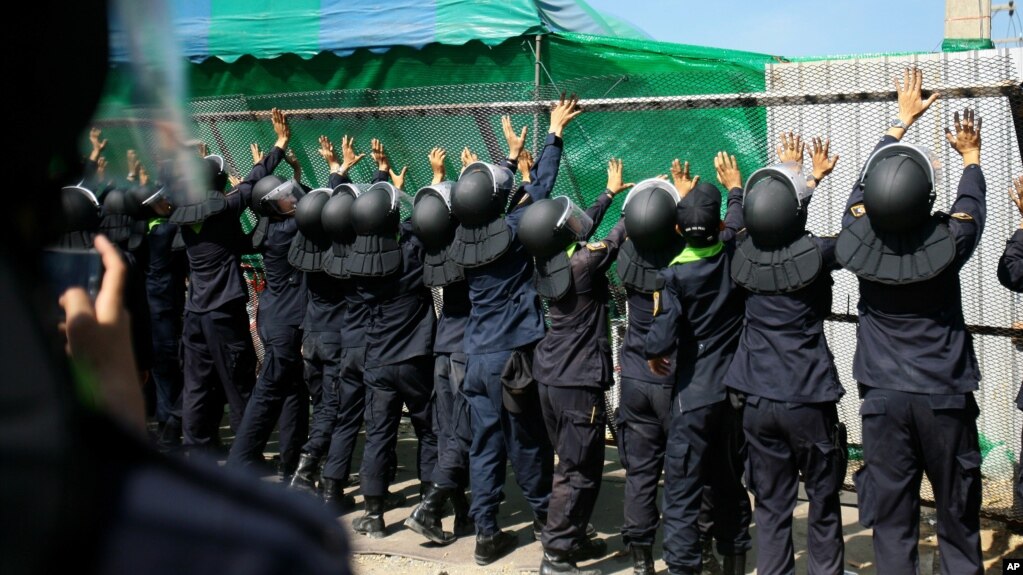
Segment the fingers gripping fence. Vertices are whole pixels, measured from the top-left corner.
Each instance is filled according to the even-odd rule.
[[[934,209],[947,210],[955,196],[961,162],[944,141],[943,128],[952,125],[952,113],[970,105],[983,120],[982,164],[988,187],[988,220],[979,247],[961,273],[964,309],[984,378],[977,394],[983,463],[985,514],[1023,522],[1023,508],[1013,500],[1012,477],[1018,465],[1023,418],[1013,402],[1023,371],[1012,337],[1023,337],[1023,330],[1011,327],[1020,320],[1020,298],[998,285],[994,268],[1018,217],[1005,197],[1012,176],[1023,173],[1020,152],[1023,131],[1020,49],[871,59],[771,64],[762,73],[723,66],[687,74],[632,75],[577,78],[538,86],[531,83],[482,84],[375,91],[371,90],[278,94],[270,96],[203,99],[191,102],[199,136],[226,159],[231,172],[243,176],[251,166],[248,143],[270,146],[274,139],[268,114],[271,106],[288,110],[294,150],[302,166],[304,182],[313,187],[327,185],[328,168],[317,153],[317,136],[325,134],[338,146],[343,133],[355,137],[357,152],[368,152],[370,138],[382,140],[395,170],[409,166],[405,189],[411,193],[430,182],[429,150],[437,145],[447,150],[447,178],[457,178],[459,153],[466,145],[483,160],[499,161],[506,153],[499,116],[510,113],[515,127],[529,126],[534,157],[545,136],[550,106],[561,91],[579,94],[584,112],[565,132],[565,149],[554,193],[588,205],[604,190],[607,159],[621,157],[627,182],[666,174],[673,158],[690,161],[692,172],[715,184],[712,157],[719,149],[736,155],[743,176],[772,161],[781,130],[831,138],[831,153],[841,155],[835,170],[817,189],[809,210],[808,229],[821,236],[838,234],[846,201],[863,163],[898,110],[892,79],[912,64],[923,70],[925,90],[941,92],[941,99],[909,130],[906,141],[926,146],[940,155],[945,172]],[[847,393],[838,407],[849,432],[850,476],[861,465],[859,404],[851,366],[856,343],[857,282],[852,274],[842,271],[835,273],[833,312],[824,329]],[[623,338],[627,309],[613,269],[612,338],[616,356]],[[616,199],[594,237],[601,238],[615,225],[624,194]],[[368,156],[350,172],[354,181],[368,182],[375,168]],[[617,407],[617,384],[608,394],[609,406]],[[290,176],[290,168],[283,164],[278,175]],[[923,498],[932,499],[929,486],[925,484]]]

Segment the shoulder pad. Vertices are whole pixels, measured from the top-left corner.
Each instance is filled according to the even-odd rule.
[[[850,212],[854,217],[858,218],[863,216],[866,212],[865,208],[862,202],[853,205],[849,207]]]
[[[592,242],[586,244],[586,248],[590,251],[597,251],[607,249],[607,244],[603,240],[598,242]]]
[[[966,222],[970,222],[974,221],[974,217],[968,213],[962,212],[958,212],[956,213],[950,214],[950,218],[957,220]]]

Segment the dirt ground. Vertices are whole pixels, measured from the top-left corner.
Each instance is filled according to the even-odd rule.
[[[463,538],[444,548],[431,544],[404,526],[403,522],[419,500],[415,469],[408,463],[400,468],[392,490],[401,491],[407,496],[406,506],[385,514],[388,535],[381,540],[352,535],[353,569],[357,575],[367,575],[405,573],[416,575],[499,575],[534,573],[538,570],[542,552],[541,545],[531,539],[531,514],[509,471],[505,492],[507,497],[501,508],[502,528],[517,534],[519,545],[513,552],[487,567],[476,567],[472,557],[474,538]],[[606,575],[631,573],[631,566],[618,533],[621,525],[624,484],[624,471],[619,464],[616,449],[606,449],[604,481],[592,521],[600,537],[608,542],[609,556],[580,566],[599,568]],[[874,564],[870,530],[858,525],[855,493],[843,492],[843,518],[846,547],[846,569],[848,574],[872,575],[878,572]],[[1004,523],[982,519],[982,536],[986,574],[1001,573],[1002,557],[1023,557],[1023,534],[1011,531]],[[933,509],[924,508],[921,520],[921,574],[940,573]],[[794,532],[797,572],[806,573],[806,556],[807,504],[802,499],[795,512]],[[399,441],[399,462],[415,462],[415,442],[410,438]],[[339,517],[341,523],[350,529],[351,521],[361,514],[361,509]],[[658,573],[666,572],[666,566],[660,558],[660,540],[655,546]],[[748,556],[747,573],[755,573],[755,549]],[[705,568],[705,573],[714,574],[720,569],[712,560]],[[360,509],[362,500],[356,486],[347,491],[355,496]],[[453,518],[444,519],[445,528],[451,530]],[[753,537],[756,542],[756,526],[752,525]]]

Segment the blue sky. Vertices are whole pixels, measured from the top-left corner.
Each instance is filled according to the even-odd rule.
[[[639,27],[658,40],[706,46],[713,46],[787,56],[835,55],[881,52],[928,51],[939,49],[943,36],[945,4],[944,0],[684,0],[587,0],[590,5],[602,12],[619,17]],[[992,24],[993,38],[1007,37],[1009,19],[1006,13],[995,15]]]

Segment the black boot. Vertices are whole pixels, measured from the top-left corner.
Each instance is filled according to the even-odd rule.
[[[446,545],[455,541],[455,537],[452,533],[443,531],[441,520],[442,513],[448,496],[448,492],[431,484],[423,483],[427,487],[423,495],[422,502],[415,508],[410,516],[405,522],[405,526],[435,543],[442,545]]]
[[[381,496],[365,496],[365,514],[353,521],[353,530],[357,533],[369,536],[373,538],[383,538],[385,535],[385,525],[383,516],[384,510],[384,498]]]
[[[582,538],[568,553],[568,559],[573,562],[603,558],[607,553],[607,545],[604,540],[598,539]]]
[[[655,569],[652,551],[652,546],[646,545],[631,544],[631,552],[633,563],[634,575],[655,575]]]
[[[395,509],[402,507],[406,502],[406,497],[403,493],[397,492],[388,492],[384,497],[384,502],[385,510],[389,511]]]
[[[454,513],[454,535],[457,537],[469,536],[475,534],[475,525],[469,514],[470,503],[463,489],[458,489],[450,494],[450,499]]]
[[[345,513],[353,509],[355,505],[352,496],[344,494],[344,481],[323,477],[321,481],[323,492],[322,496],[325,506],[337,513]]]
[[[517,543],[517,538],[514,534],[502,531],[499,531],[491,536],[477,534],[474,555],[474,559],[478,565],[487,565],[500,558],[514,549]]]
[[[303,452],[300,456],[298,464],[290,483],[290,487],[297,490],[314,493],[316,488],[316,476],[318,471],[319,457]]]
[[[571,575],[601,575],[600,570],[588,570],[578,568],[574,561],[570,559],[568,555],[552,552],[545,551],[540,569],[540,575],[570,574]]]
[[[722,570],[723,575],[746,575],[746,553],[744,552],[734,555],[723,555]]]

